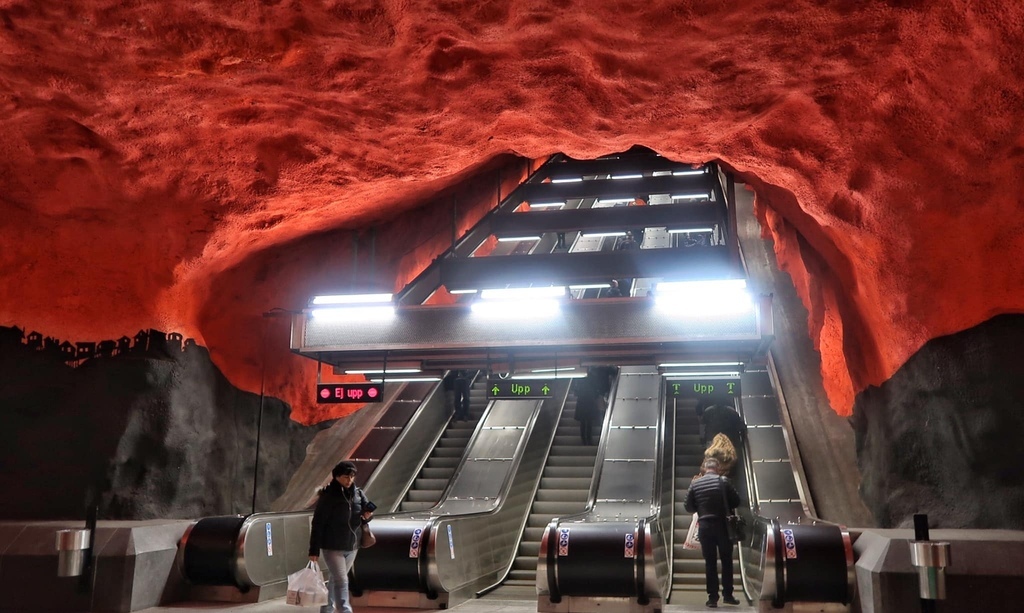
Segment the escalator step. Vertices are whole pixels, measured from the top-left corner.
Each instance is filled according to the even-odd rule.
[[[436,447],[432,453],[432,457],[461,458],[465,451],[465,447],[457,448]]]
[[[563,502],[553,502],[535,501],[532,508],[532,512],[539,514],[549,514],[552,516],[561,516],[565,506]]]
[[[440,498],[443,492],[442,490],[411,490],[407,492],[406,500],[412,502],[427,502],[436,503]]]
[[[593,471],[596,456],[585,456],[579,455],[575,456],[561,455],[549,457],[548,466],[570,466],[579,467],[583,466],[588,467]]]
[[[420,477],[427,479],[439,479],[450,480],[453,473],[451,469],[436,467],[425,467],[420,472]]]
[[[528,570],[535,573],[537,565],[537,556],[517,555],[514,564],[514,568],[518,570]]]
[[[505,583],[505,585],[512,585],[514,581],[516,585],[534,585],[536,581],[536,569],[532,570],[512,570],[509,574],[508,579]]]
[[[550,520],[550,518],[546,521],[545,521],[543,526],[538,527],[528,526],[524,531],[523,539],[535,542],[539,542],[543,536],[543,532]]]
[[[597,445],[585,446],[581,445],[577,446],[555,445],[551,447],[551,453],[560,456],[574,456],[595,458],[597,454]]]
[[[550,490],[542,490],[538,491],[535,500],[539,502],[554,502],[573,503],[580,511],[585,506],[589,495],[589,490],[582,489],[574,490],[565,490],[554,489]]]
[[[454,471],[462,457],[445,457],[431,456],[426,462],[425,466],[431,468],[441,468],[452,471],[450,472],[454,475]]]
[[[428,509],[434,506],[435,502],[424,502],[402,501],[399,506],[399,511],[403,512],[412,511],[418,511]]]
[[[526,567],[536,569],[537,557],[539,555],[540,543],[538,542],[524,542],[520,545],[518,554],[516,560],[517,565],[521,557],[528,560]]]
[[[545,478],[566,478],[583,479],[587,483],[586,487],[589,488],[593,473],[593,467],[577,466],[553,466],[549,464],[545,468],[542,476]]]
[[[463,437],[442,437],[438,442],[438,447],[456,447],[463,450],[468,444],[470,437]]]
[[[571,490],[588,490],[590,485],[590,479],[547,477],[542,477],[540,484],[540,490],[551,490],[553,489],[562,490],[566,489]]]
[[[445,489],[449,481],[448,479],[440,478],[421,478],[423,477],[415,479],[413,487],[417,490],[426,490],[441,491]]]

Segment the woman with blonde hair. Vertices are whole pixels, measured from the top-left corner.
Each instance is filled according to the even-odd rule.
[[[725,434],[719,433],[714,436],[712,443],[705,451],[704,455],[705,459],[712,458],[718,460],[720,467],[720,474],[725,475],[731,474],[732,469],[738,460],[737,451],[730,439]]]

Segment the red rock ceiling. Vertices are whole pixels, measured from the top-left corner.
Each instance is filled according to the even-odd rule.
[[[450,221],[423,204],[487,167],[522,168],[501,154],[539,159],[556,151],[587,158],[641,144],[683,161],[720,160],[755,188],[762,224],[809,308],[832,407],[848,414],[856,391],[885,380],[924,342],[1002,313],[1024,311],[1024,114],[1024,5],[1018,2],[716,1],[602,1],[274,0],[161,2],[0,0],[0,324],[16,324],[77,341],[116,337],[150,326],[195,335],[237,385],[259,391],[263,310],[302,306],[310,292],[350,277],[350,230],[398,220],[379,249],[380,268],[400,283],[447,245]],[[287,356],[282,323],[270,323],[267,391],[295,403],[299,420],[318,420],[307,403],[312,362]],[[477,185],[476,209],[460,223],[467,228],[488,202]],[[466,209],[472,185],[457,189]]]

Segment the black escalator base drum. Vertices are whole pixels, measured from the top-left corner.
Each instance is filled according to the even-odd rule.
[[[183,569],[185,577],[191,584],[198,585],[230,586],[236,585],[235,572],[238,534],[245,520],[244,516],[220,516],[200,519],[191,529],[188,534],[183,555]]]
[[[577,524],[560,524],[555,535],[557,554],[567,550],[567,555],[558,555],[556,559],[557,567],[558,593],[565,596],[634,596],[636,592],[636,580],[634,576],[635,559],[624,555],[627,534],[631,536],[635,534],[636,524],[581,523]],[[567,535],[561,532],[568,529]]]
[[[819,525],[781,525],[779,529],[779,540],[785,572],[785,588],[784,601],[789,602],[816,602],[849,603],[851,596],[849,590],[847,544],[843,531],[839,526]]]

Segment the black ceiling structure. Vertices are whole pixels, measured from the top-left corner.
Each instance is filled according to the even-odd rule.
[[[583,161],[556,155],[504,199],[492,211],[395,296],[395,316],[383,321],[326,322],[304,313],[293,316],[291,349],[295,352],[344,369],[380,367],[385,363],[415,364],[427,371],[454,368],[491,368],[508,371],[527,365],[646,364],[712,357],[747,362],[761,358],[774,335],[769,297],[755,300],[753,310],[734,316],[713,313],[696,319],[656,308],[654,299],[639,297],[587,300],[563,300],[558,314],[547,319],[501,321],[478,316],[467,302],[444,306],[425,306],[434,292],[532,286],[562,286],[624,278],[656,278],[666,280],[743,279],[745,275],[736,240],[732,180],[714,164],[694,165],[670,161],[646,149],[636,148],[626,153]],[[581,253],[555,250],[553,238],[505,255],[475,256],[476,252],[495,237],[531,235],[552,237],[559,232],[595,233],[640,228],[691,230],[713,227],[722,240],[706,246],[627,250],[605,249]],[[658,206],[609,206],[606,200],[623,201],[638,197],[659,202]],[[522,203],[559,202],[561,210],[523,210]]]

